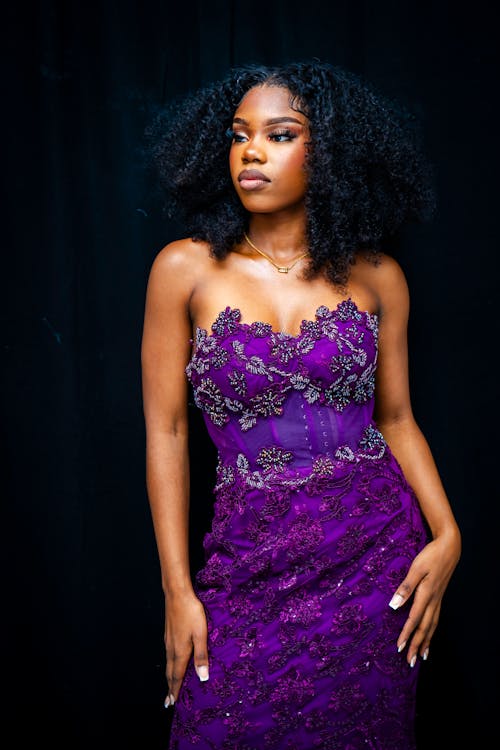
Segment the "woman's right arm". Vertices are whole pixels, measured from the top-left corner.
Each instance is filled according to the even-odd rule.
[[[166,670],[168,693],[165,705],[171,705],[177,698],[190,656],[194,652],[194,664],[201,679],[208,679],[207,628],[204,607],[193,591],[189,561],[189,478],[187,393],[188,387],[185,369],[190,355],[192,330],[189,312],[189,300],[193,289],[192,266],[185,251],[186,240],[169,244],[159,252],[152,265],[147,288],[141,354],[143,401],[146,432],[146,482],[160,564],[165,603],[165,624]]]

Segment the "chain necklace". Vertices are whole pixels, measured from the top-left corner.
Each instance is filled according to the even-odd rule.
[[[308,251],[300,255],[293,260],[290,265],[286,266],[281,266],[274,261],[271,257],[255,246],[246,233],[244,233],[244,237],[248,244],[258,253],[266,259],[276,268],[278,272],[283,273],[287,273],[294,267],[297,262],[308,255]]]

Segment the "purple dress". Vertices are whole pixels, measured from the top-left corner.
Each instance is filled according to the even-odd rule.
[[[200,683],[190,662],[174,709],[169,748],[175,750],[188,748],[234,750],[368,750],[409,750],[414,747],[415,694],[419,666],[410,669],[404,652],[398,655],[396,641],[408,612],[408,605],[394,612],[387,604],[411,562],[427,541],[427,530],[414,493],[373,419],[374,387],[377,356],[378,319],[347,298],[334,309],[318,307],[315,321],[303,321],[298,336],[276,332],[266,322],[242,323],[239,309],[226,307],[213,324],[211,333],[198,327],[194,351],[186,372],[219,455],[212,526],[204,541],[206,561],[194,580],[197,593],[206,608],[209,631],[210,680]]]

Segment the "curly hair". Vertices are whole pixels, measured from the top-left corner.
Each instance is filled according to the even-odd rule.
[[[265,85],[284,87],[290,92],[290,106],[309,117],[310,143],[306,160],[307,186],[305,199],[307,240],[311,259],[305,275],[312,277],[323,271],[333,283],[343,285],[356,252],[362,249],[375,259],[385,241],[394,236],[405,222],[427,220],[435,211],[434,170],[424,154],[419,124],[415,115],[401,105],[376,91],[372,84],[351,72],[331,64],[314,60],[274,67],[251,65],[234,68],[222,79],[169,103],[156,116],[146,131],[148,148],[164,194],[166,214],[182,221],[192,239],[207,241],[215,258],[223,258],[242,238],[248,222],[248,214],[241,204],[231,180],[228,156],[231,142],[227,135],[235,111],[245,94],[254,87]]]

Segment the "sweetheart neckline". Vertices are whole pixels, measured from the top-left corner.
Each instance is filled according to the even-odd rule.
[[[314,320],[306,318],[302,319],[298,333],[294,334],[283,331],[275,331],[270,324],[264,321],[257,320],[249,323],[241,320],[241,308],[228,305],[218,313],[215,319],[210,326],[210,330],[201,326],[196,326],[195,331],[204,333],[208,338],[219,337],[226,334],[218,334],[214,329],[219,319],[224,313],[229,314],[236,314],[231,324],[241,330],[247,330],[253,327],[260,326],[264,326],[269,327],[269,333],[288,340],[298,340],[304,335],[305,331],[303,330],[307,324],[317,322],[319,317],[334,317],[338,315],[344,305],[349,305],[354,308],[357,313],[363,316],[367,319],[371,318],[380,319],[377,312],[372,313],[366,310],[361,310],[355,301],[350,297],[339,301],[335,306],[331,308],[327,305],[320,305],[316,308]],[[321,310],[325,310],[325,316],[321,315]]]

